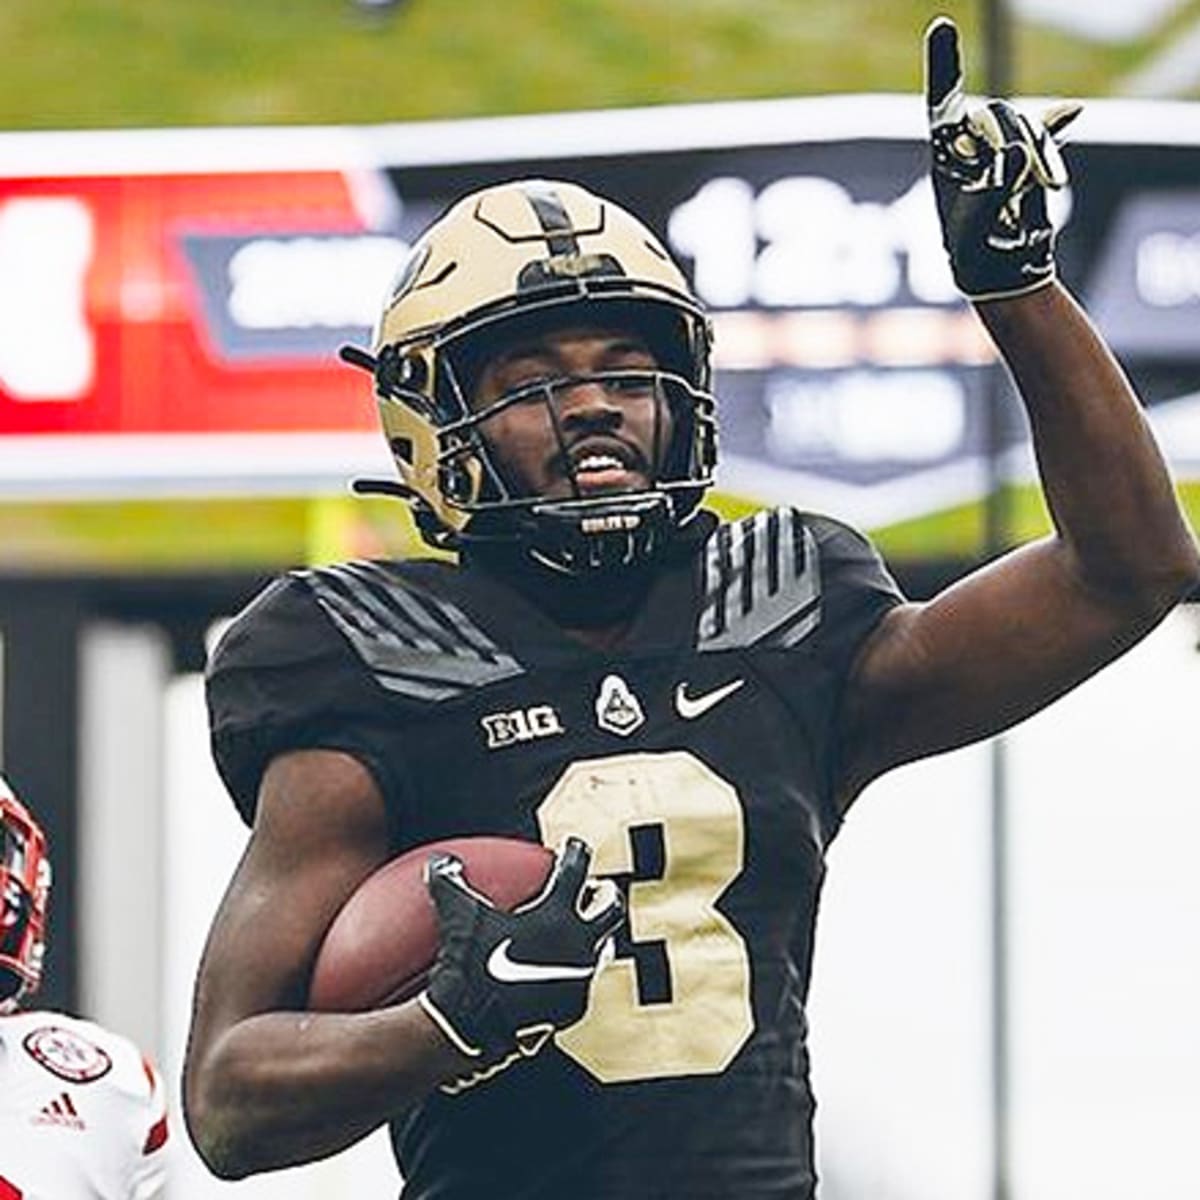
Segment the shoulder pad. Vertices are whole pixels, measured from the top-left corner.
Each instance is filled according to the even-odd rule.
[[[521,674],[524,668],[452,600],[435,594],[431,587],[404,576],[400,567],[379,562],[355,561],[294,573],[308,585],[316,601],[379,684],[387,690],[417,700],[445,700],[479,687]]]
[[[792,647],[809,635],[821,621],[821,574],[816,538],[799,514],[787,507],[761,511],[735,523],[721,524],[707,539],[702,556],[702,602],[696,644],[701,652],[764,644],[782,648]]]

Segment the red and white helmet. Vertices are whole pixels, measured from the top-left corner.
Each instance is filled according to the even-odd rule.
[[[0,775],[0,1014],[15,1010],[22,998],[36,990],[42,975],[47,907],[51,876],[44,832]]]

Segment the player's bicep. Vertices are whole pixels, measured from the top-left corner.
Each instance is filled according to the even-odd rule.
[[[214,921],[197,979],[193,1040],[201,1044],[243,1018],[270,1010],[303,1008],[309,970],[321,938],[336,912],[365,876],[388,857],[389,833],[384,800],[369,770],[350,755],[328,750],[303,750],[280,755],[268,767],[262,781],[254,830]]]
[[[849,679],[844,704],[842,794],[847,801],[870,780],[894,765],[975,741],[1009,727],[1066,692],[1130,646],[1145,632],[1146,617],[1089,588],[1062,544],[1051,538],[1019,549],[952,586],[927,603],[902,605],[888,613],[862,648]]]

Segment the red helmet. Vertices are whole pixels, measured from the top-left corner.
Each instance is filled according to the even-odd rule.
[[[47,906],[51,875],[44,832],[0,775],[0,1013],[13,1011],[23,997],[37,990],[42,974]]]

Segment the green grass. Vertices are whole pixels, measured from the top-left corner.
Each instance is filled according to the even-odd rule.
[[[1118,94],[1122,81],[1164,48],[1173,38],[1200,20],[1200,0],[1189,0],[1165,23],[1146,37],[1111,45],[1092,43],[1033,26],[1022,26],[1015,41],[1014,54],[1018,63],[1014,91],[1020,93],[1071,96]],[[1191,93],[1192,98],[1200,97],[1199,87]],[[1094,0],[1103,4],[1113,0]]]
[[[390,18],[369,20],[346,0],[5,0],[0,7],[0,43],[8,50],[0,82],[0,128],[78,128],[212,124],[364,122],[853,91],[916,91],[920,85],[920,32],[931,16],[944,11],[960,21],[975,86],[982,88],[977,4],[963,0],[823,0],[527,0],[451,5],[442,0],[414,0]],[[1155,46],[1155,39],[1112,48],[1025,28],[1018,33],[1017,90],[1031,93],[1104,94]],[[1200,15],[1200,0],[1192,0],[1175,25]]]
[[[283,568],[299,562],[322,563],[349,557],[406,557],[433,554],[419,539],[407,507],[394,501],[335,496],[221,500],[136,500],[98,504],[84,501],[0,503],[0,545],[4,546],[3,571],[52,571],[193,570],[207,568],[261,570]],[[888,560],[898,564],[935,560],[973,562],[983,554],[984,513],[975,502],[869,530]],[[1040,491],[1022,486],[1006,492],[1008,544],[1018,544],[1043,535],[1051,529]],[[704,503],[724,518],[737,520],[762,506],[746,498],[715,491]],[[1179,490],[1193,526],[1200,532],[1200,483],[1185,483]],[[214,526],[223,529],[222,539],[211,538]]]
[[[925,559],[949,559],[972,560],[982,553],[984,546],[985,516],[982,503],[970,503],[872,530],[872,536],[888,559],[895,561],[919,561]],[[1007,545],[1017,545],[1045,535],[1052,528],[1041,490],[1030,486],[1006,488],[1003,498]],[[1192,527],[1200,534],[1200,483],[1181,483],[1177,488]]]

